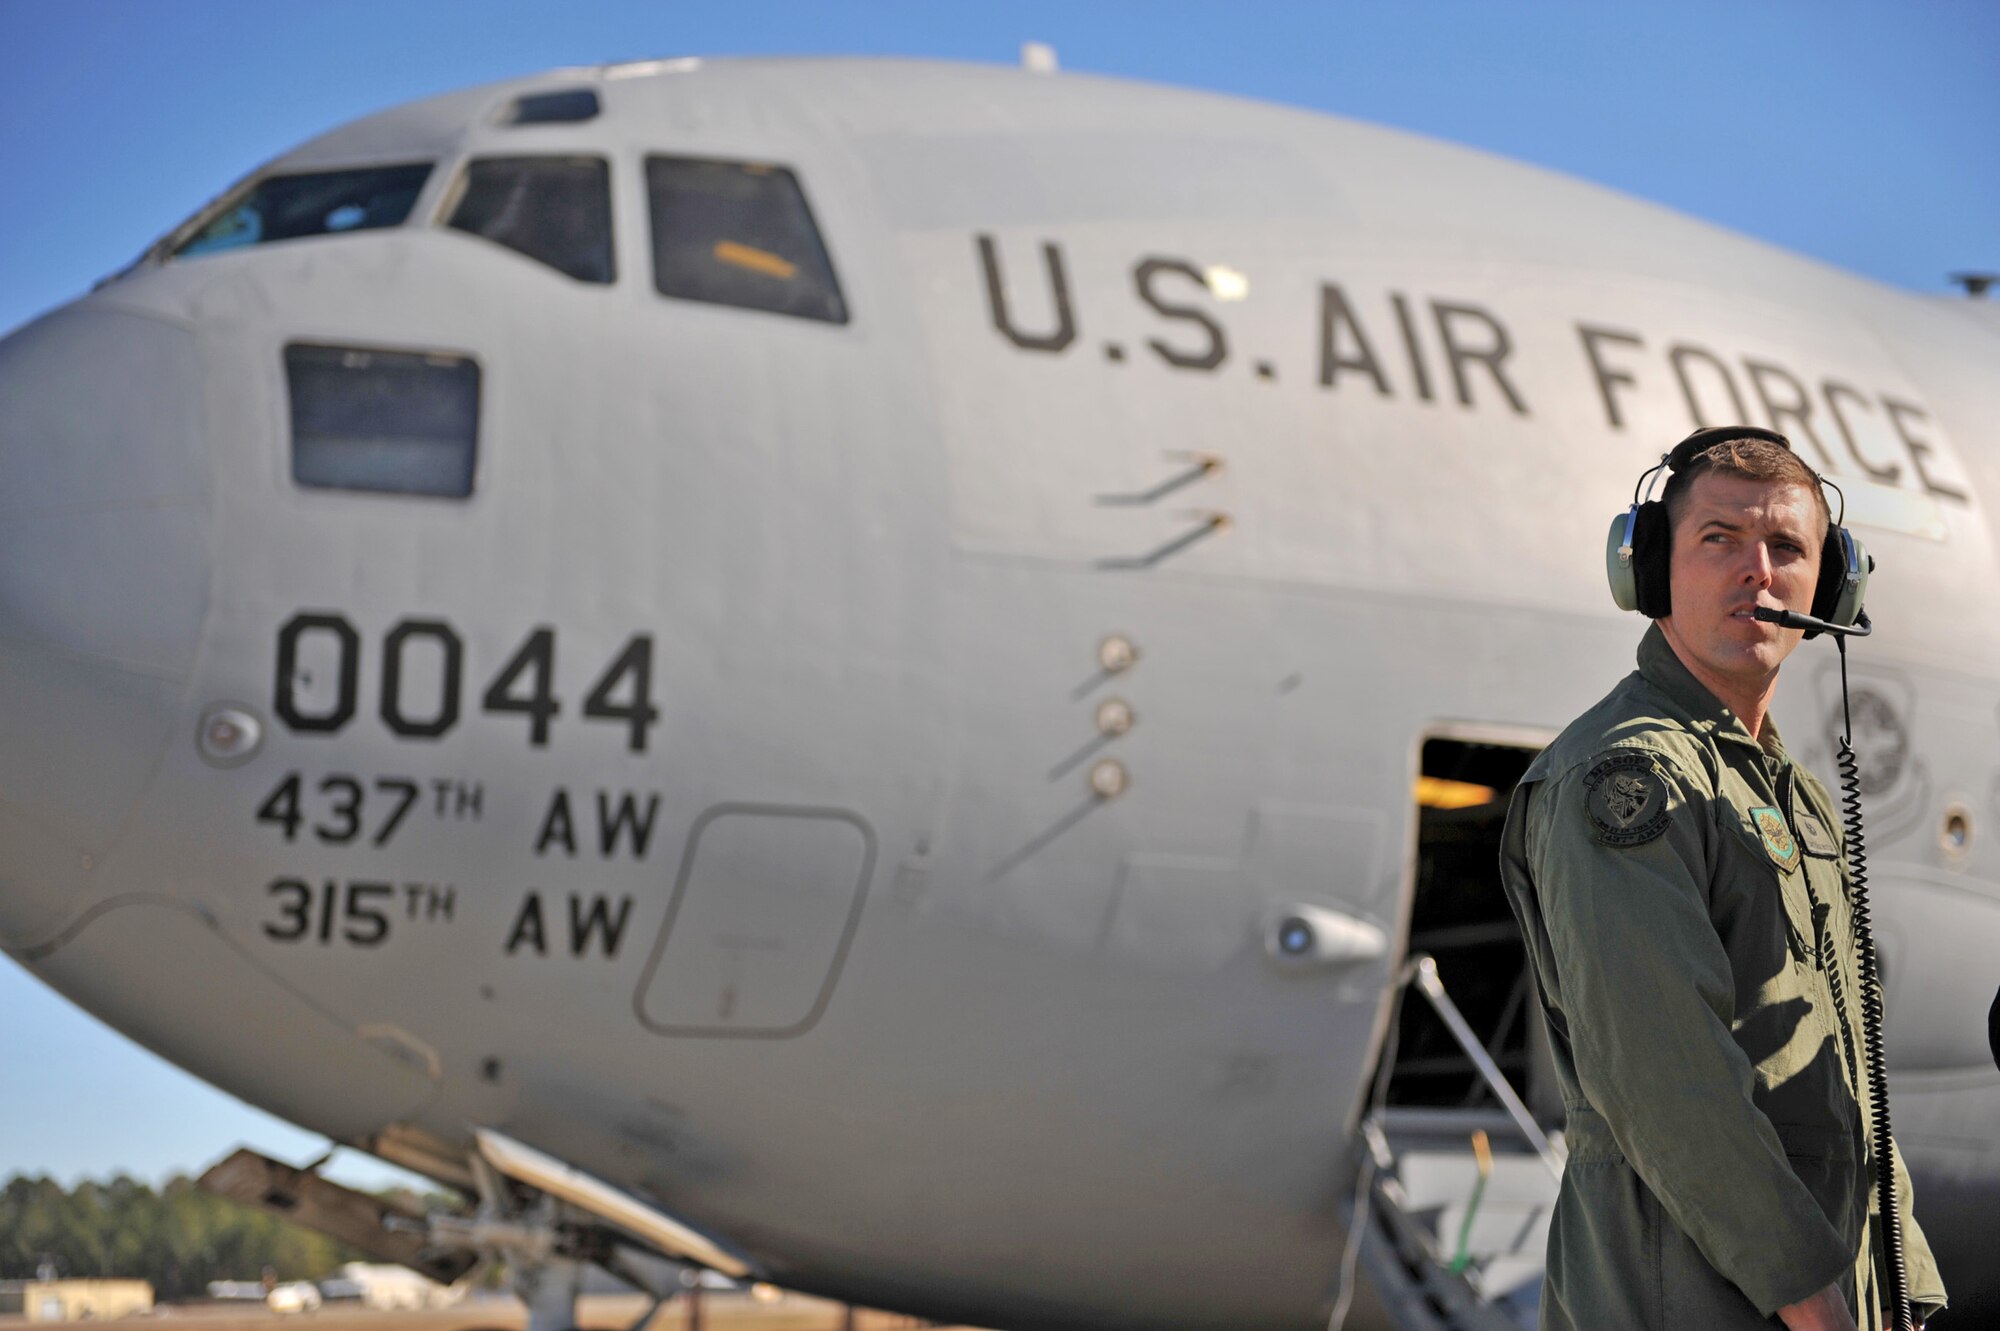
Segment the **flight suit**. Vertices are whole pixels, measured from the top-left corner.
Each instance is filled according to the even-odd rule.
[[[1772,1326],[1774,1310],[1838,1283],[1863,1328],[1880,1327],[1879,1231],[1868,1128],[1860,983],[1841,826],[1826,788],[1788,757],[1768,716],[1759,742],[1683,665],[1656,624],[1639,644],[1639,669],[1572,725],[1532,763],[1511,800],[1500,864],[1551,1030],[1556,1079],[1566,1108],[1568,1160],[1550,1230],[1540,1325],[1585,1331]],[[1910,1294],[1921,1318],[1944,1305],[1945,1293],[1929,1248],[1911,1213],[1909,1177],[1894,1154]]]

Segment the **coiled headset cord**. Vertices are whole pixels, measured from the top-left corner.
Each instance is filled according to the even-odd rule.
[[[1882,1031],[1884,1008],[1877,953],[1870,924],[1858,761],[1852,746],[1851,708],[1849,703],[1845,636],[1836,636],[1842,689],[1843,733],[1839,736],[1836,760],[1841,790],[1849,876],[1852,887],[1851,911],[1857,943],[1863,1024],[1864,1055],[1867,1072],[1878,1202],[1881,1215],[1891,1315],[1897,1331],[1914,1331],[1899,1213],[1895,1206],[1893,1140],[1891,1130],[1884,1041]],[[1839,969],[1827,966],[1836,1006],[1845,1011]]]
[[[1841,625],[1787,610],[1759,607],[1753,613],[1758,620],[1806,630],[1809,636],[1831,632],[1838,650],[1843,710],[1843,733],[1839,736],[1836,763],[1840,774],[1846,846],[1863,1015],[1863,1038],[1872,1125],[1871,1140],[1877,1172],[1877,1204],[1882,1217],[1884,1266],[1888,1277],[1891,1321],[1898,1331],[1914,1331],[1900,1221],[1894,1197],[1894,1160],[1882,1025],[1884,1009],[1877,952],[1872,934],[1866,890],[1867,877],[1858,763],[1851,741],[1852,727],[1846,656],[1846,638],[1873,633],[1866,611],[1857,611],[1853,624]],[[1831,940],[1817,925],[1822,913],[1815,899],[1814,912],[1822,959],[1843,1033],[1841,1042],[1851,1077],[1854,1069],[1843,984]]]

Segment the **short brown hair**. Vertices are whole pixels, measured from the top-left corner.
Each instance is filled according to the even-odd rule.
[[[1670,532],[1677,521],[1690,486],[1697,477],[1710,471],[1771,483],[1800,485],[1809,491],[1819,512],[1822,529],[1833,521],[1819,476],[1790,449],[1766,439],[1744,437],[1720,442],[1695,455],[1687,467],[1672,472],[1663,492]]]

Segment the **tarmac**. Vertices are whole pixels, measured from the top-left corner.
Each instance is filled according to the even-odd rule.
[[[789,1292],[770,1303],[743,1294],[703,1292],[697,1309],[685,1295],[671,1300],[641,1328],[635,1326],[651,1301],[642,1296],[621,1294],[582,1297],[577,1308],[580,1331],[899,1331],[932,1325],[900,1314],[863,1309],[850,1310],[843,1304]],[[150,1315],[128,1319],[132,1324],[164,1324],[174,1331],[522,1331],[526,1321],[523,1305],[509,1297],[471,1299],[449,1308],[413,1311],[385,1311],[335,1304],[307,1313],[277,1315],[257,1303],[159,1304]],[[29,1323],[23,1316],[0,1316],[0,1327],[8,1331],[57,1324]]]

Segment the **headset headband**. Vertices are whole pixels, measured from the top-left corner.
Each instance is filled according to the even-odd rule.
[[[1675,472],[1680,472],[1693,465],[1699,456],[1715,445],[1740,439],[1755,439],[1777,444],[1798,457],[1787,436],[1775,431],[1752,426],[1723,426],[1705,428],[1692,433],[1662,457],[1661,465]],[[1840,502],[1831,522],[1834,527],[1844,527],[1844,490],[1828,477],[1812,468],[1800,457],[1799,462],[1823,489],[1831,489]],[[1656,475],[1661,467],[1655,467],[1645,475]],[[1635,497],[1635,503],[1643,502]]]
[[[1787,437],[1775,431],[1752,426],[1722,426],[1700,429],[1690,434],[1670,450],[1665,459],[1668,466],[1675,471],[1683,470],[1691,464],[1697,455],[1718,444],[1744,438],[1756,439],[1777,444],[1789,451],[1794,451]]]

